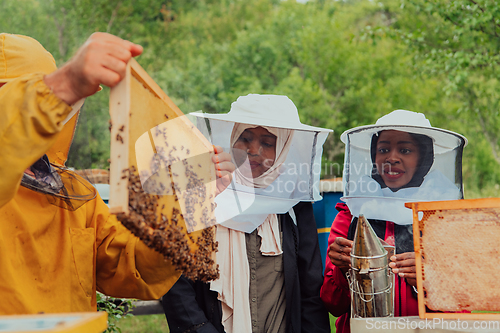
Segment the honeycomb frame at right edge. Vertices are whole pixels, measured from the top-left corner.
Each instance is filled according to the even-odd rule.
[[[472,284],[480,282],[472,279],[470,274],[475,274],[467,264],[468,256],[467,247],[471,242],[463,242],[447,229],[456,229],[467,236],[477,234],[477,229],[495,231],[481,236],[481,243],[475,246],[493,257],[498,249],[500,254],[500,247],[495,248],[488,246],[488,242],[500,240],[500,198],[488,198],[486,199],[476,199],[407,203],[405,207],[413,209],[413,230],[416,266],[419,316],[423,319],[439,318],[444,319],[485,320],[500,320],[500,313],[473,313],[464,311],[481,311],[481,309],[470,308],[477,305],[478,290],[462,290],[458,287],[454,289],[461,281],[472,280]],[[500,293],[494,272],[485,274],[481,268],[479,277],[486,278],[486,287],[478,293],[484,298],[486,294],[493,296]],[[460,306],[453,311],[445,307],[432,309],[440,312],[430,312],[427,306],[430,300],[440,299],[451,303],[456,302],[457,294],[461,301]],[[431,277],[437,276],[436,272],[442,275],[442,279],[446,279],[446,275],[455,272],[454,278],[445,281],[449,286],[437,283]],[[500,296],[497,301],[490,305],[489,311],[500,311]],[[443,234],[436,233],[438,237],[427,237],[426,231],[435,233],[437,228],[442,227]],[[430,264],[434,259],[436,263],[446,263],[443,265],[436,264],[434,268]],[[450,223],[461,223],[460,229]],[[487,262],[488,257],[484,257],[480,263]],[[497,288],[491,288],[492,283],[497,284]],[[441,257],[434,255],[434,251],[439,253]],[[497,263],[500,256],[495,257]],[[456,275],[457,269],[461,274]],[[469,304],[463,300],[470,300]],[[440,302],[434,302],[434,306]],[[454,291],[450,294],[449,289]]]

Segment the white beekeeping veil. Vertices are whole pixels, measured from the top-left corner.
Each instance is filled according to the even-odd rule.
[[[378,119],[375,125],[360,126],[346,131],[341,135],[341,139],[346,145],[343,181],[344,185],[344,195],[342,199],[348,206],[354,217],[363,214],[368,218],[389,221],[399,224],[413,224],[412,211],[404,207],[405,202],[463,199],[462,176],[462,157],[463,149],[467,143],[467,139],[462,135],[443,129],[432,127],[429,121],[424,114],[403,110],[396,110]],[[382,176],[386,167],[385,177],[391,177],[396,179],[404,177],[404,171],[382,159],[378,160],[381,166],[377,167],[376,156],[384,152],[379,139],[383,133],[392,133],[399,136],[406,136],[417,148],[419,154],[418,163],[413,174],[407,170],[408,180],[404,185],[395,187],[387,184]]]
[[[300,122],[297,108],[287,96],[251,94],[239,97],[232,105],[228,114],[210,114],[198,112],[189,114],[197,117],[197,126],[214,145],[220,146],[234,157],[235,151],[233,147],[235,142],[246,129],[261,127],[276,136],[276,157],[271,167],[261,176],[253,178],[245,170],[250,164],[247,157],[246,162],[237,166],[231,185],[216,198],[217,207],[215,211],[217,222],[236,230],[251,232],[263,222],[269,214],[287,213],[298,201],[320,201],[319,184],[321,165],[322,146],[331,130],[305,125]]]

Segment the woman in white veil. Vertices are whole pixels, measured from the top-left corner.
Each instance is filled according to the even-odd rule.
[[[423,114],[404,110],[396,110],[382,117],[373,125],[368,125],[350,129],[342,134],[341,139],[346,145],[346,152],[344,172],[344,203],[338,203],[336,207],[339,212],[333,221],[328,242],[328,254],[321,293],[321,297],[330,312],[337,317],[336,328],[339,333],[350,332],[350,318],[351,302],[349,288],[345,275],[349,268],[352,243],[359,213],[367,218],[378,237],[395,247],[396,255],[392,256],[390,266],[395,274],[395,291],[394,316],[411,316],[418,315],[418,307],[415,289],[416,283],[416,272],[412,225],[412,212],[404,206],[405,202],[432,200],[454,200],[463,198],[461,178],[461,160],[463,148],[467,142],[463,136],[453,132],[433,127]]]
[[[182,332],[188,328],[193,332],[265,332],[282,333],[307,329],[316,332],[330,332],[328,316],[319,295],[322,278],[322,267],[318,244],[317,232],[311,202],[301,202],[289,199],[292,193],[279,193],[278,197],[257,195],[257,201],[269,202],[268,207],[260,211],[251,207],[245,213],[246,220],[253,220],[253,227],[245,230],[238,227],[237,216],[217,226],[216,238],[218,242],[216,257],[220,272],[220,278],[208,284],[181,279],[164,297],[163,304],[171,332]],[[259,193],[277,182],[288,167],[286,162],[293,150],[296,131],[305,129],[306,125],[291,127],[269,126],[266,120],[274,117],[283,119],[298,118],[297,109],[286,96],[263,95],[250,95],[241,97],[233,104],[229,115],[234,124],[228,139],[236,169],[233,175],[236,189],[247,188]],[[217,209],[226,210],[229,200],[218,200]],[[281,207],[272,212],[272,203],[282,201]],[[279,112],[286,112],[289,116],[278,117]],[[234,116],[236,109],[239,116]]]
[[[294,130],[289,129],[238,123],[235,123],[231,135],[230,142],[232,149],[232,155],[233,161],[237,167],[234,174],[236,182],[246,186],[258,188],[265,188],[271,184],[280,174],[281,167],[285,161],[291,146]],[[250,140],[257,139],[257,130],[262,133],[262,144],[257,147],[257,151],[251,151],[252,147]],[[273,152],[269,152],[274,158],[258,158],[268,150],[273,150]]]
[[[294,130],[264,126],[266,127],[247,124],[235,123],[231,136],[232,157],[236,167],[234,174],[234,181],[242,185],[257,188],[267,188],[280,174],[280,169],[287,156],[293,137]],[[247,261],[246,244],[246,233],[221,225],[217,226],[216,239],[219,245],[217,256],[220,272],[220,278],[211,283],[211,290],[217,291],[222,304],[223,316],[222,321],[227,332],[237,332],[244,331],[246,327],[251,327],[250,302],[249,293],[244,291],[249,289],[250,277],[250,269]],[[281,246],[280,231],[277,214],[269,214],[263,223],[257,227],[257,233],[261,240],[260,252],[265,256],[281,256],[283,251]],[[284,293],[276,302],[284,302]],[[284,306],[278,307],[273,310],[284,311]]]

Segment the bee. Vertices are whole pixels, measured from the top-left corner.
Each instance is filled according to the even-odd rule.
[[[124,142],[122,136],[121,138],[120,134],[117,134],[116,136],[116,140],[121,142],[122,144]]]
[[[122,224],[138,237],[149,247],[164,255],[166,259],[170,259],[177,269],[183,272],[187,277],[204,281],[208,281],[218,276],[218,269],[211,257],[217,246],[214,240],[213,227],[202,231],[202,235],[195,240],[194,236],[187,233],[185,228],[178,224],[178,218],[193,219],[195,204],[199,203],[198,196],[205,195],[193,187],[191,193],[182,195],[187,204],[184,214],[177,208],[173,207],[170,221],[162,212],[157,212],[158,206],[165,210],[165,204],[159,203],[159,195],[146,194],[142,188],[139,175],[135,172],[135,168],[130,168],[134,170],[129,172],[129,199],[130,215],[120,214],[116,215]],[[208,218],[207,209],[202,210],[201,224],[208,224],[213,220]],[[192,253],[188,242],[199,244],[196,252]],[[194,176],[190,181],[196,186],[198,179]],[[126,178],[125,173],[130,170],[122,170]]]

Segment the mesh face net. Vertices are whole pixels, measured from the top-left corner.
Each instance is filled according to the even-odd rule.
[[[398,224],[412,224],[412,211],[404,207],[404,202],[443,200],[454,200],[463,198],[462,179],[462,154],[465,141],[461,136],[434,128],[419,128],[408,126],[385,126],[387,127],[365,128],[347,133],[344,172],[344,195],[342,199],[346,202],[353,215],[365,214],[368,218],[392,221]]]
[[[266,219],[268,214],[281,213],[287,213],[298,201],[314,201],[321,200],[319,185],[321,165],[322,146],[328,136],[327,132],[299,130],[292,130],[266,126],[250,125],[213,119],[199,118],[195,120],[198,128],[213,144],[221,147],[232,155],[233,162],[237,167],[231,185],[216,198],[217,207],[215,211],[217,222],[240,231],[250,232]],[[263,152],[251,152],[250,148],[239,145],[235,142],[246,140],[243,130],[237,131],[237,127],[242,125],[246,128],[254,129],[260,127],[276,138],[276,146],[274,159],[267,164],[268,169],[261,175],[252,171],[257,163],[254,159]]]
[[[94,199],[96,195],[96,189],[80,176],[64,168],[58,167],[50,164],[46,156],[39,160],[30,168],[32,173],[31,175],[25,173],[21,181],[21,185],[34,191],[45,194],[49,202],[64,209],[74,211],[90,200]]]

